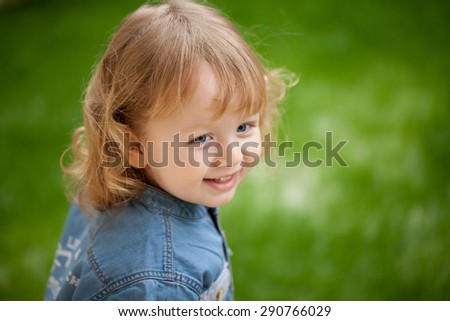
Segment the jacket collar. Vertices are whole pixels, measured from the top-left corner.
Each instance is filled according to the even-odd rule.
[[[182,218],[189,219],[200,219],[208,215],[208,211],[216,211],[216,209],[210,209],[200,204],[196,204],[188,202],[181,200],[166,192],[150,185],[147,185],[145,190],[141,196],[136,199],[137,202],[140,203],[146,207],[151,207],[166,211],[172,215]]]

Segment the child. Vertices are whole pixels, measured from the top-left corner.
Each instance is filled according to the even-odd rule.
[[[188,1],[171,1],[158,5],[145,5],[126,18],[113,37],[92,78],[86,93],[84,105],[84,126],[75,131],[72,149],[73,157],[71,168],[64,168],[75,184],[76,192],[54,260],[45,298],[53,300],[232,300],[233,290],[229,252],[221,231],[216,208],[231,201],[238,185],[253,166],[257,164],[261,150],[261,130],[268,130],[278,102],[283,97],[285,86],[277,72],[266,70],[232,24],[214,9]]]

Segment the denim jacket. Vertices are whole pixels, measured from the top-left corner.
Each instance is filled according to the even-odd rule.
[[[131,201],[124,210],[104,212],[93,216],[85,216],[77,205],[72,205],[57,249],[45,295],[45,300],[233,300],[233,290],[228,248],[224,240],[219,223],[216,209],[208,208],[202,205],[185,202],[157,189],[149,187],[142,196]]]

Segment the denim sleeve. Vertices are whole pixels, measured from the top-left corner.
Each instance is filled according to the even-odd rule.
[[[152,279],[147,279],[129,285],[112,293],[104,298],[104,300],[113,301],[199,301],[199,294],[188,286],[180,283],[160,280]]]

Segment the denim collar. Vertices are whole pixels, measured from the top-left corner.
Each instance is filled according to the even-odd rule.
[[[186,219],[201,219],[208,215],[208,211],[214,212],[217,210],[214,208],[208,208],[203,205],[187,202],[177,198],[166,192],[150,185],[147,185],[145,190],[141,196],[135,200],[146,207],[158,208],[157,209],[163,210],[175,216]]]

